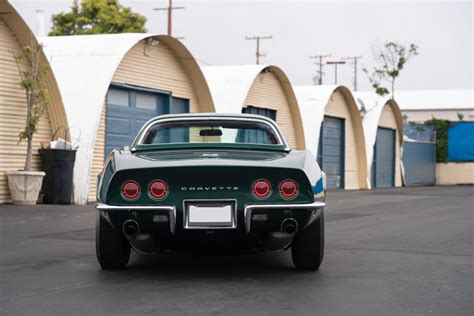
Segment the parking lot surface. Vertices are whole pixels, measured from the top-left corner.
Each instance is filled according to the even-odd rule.
[[[303,272],[293,269],[290,251],[254,255],[197,257],[182,255],[159,255],[149,256],[133,253],[128,269],[119,271],[102,271],[96,262],[94,246],[95,211],[93,206],[24,206],[0,205],[0,315],[36,315],[173,314],[245,314],[348,315],[386,314],[473,315],[473,267],[473,227],[474,187],[427,187],[361,191],[340,191],[328,193],[326,216],[326,251],[324,261],[319,272]]]

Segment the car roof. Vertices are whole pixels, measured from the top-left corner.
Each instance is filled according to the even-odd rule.
[[[223,113],[203,112],[198,113],[185,113],[167,114],[156,116],[149,121],[159,120],[165,118],[175,118],[198,117],[202,117],[235,118],[243,118],[241,119],[250,118],[264,120],[269,122],[275,124],[275,121],[267,117],[260,115],[255,114],[237,113]]]
[[[269,124],[274,128],[283,144],[288,148],[290,148],[281,130],[275,121],[267,117],[261,115],[241,113],[205,113],[189,113],[167,114],[157,116],[151,119],[143,125],[141,129],[133,143],[135,145],[141,133],[148,129],[148,127],[160,121],[165,121],[175,119],[197,118],[210,119],[241,119],[243,120],[248,119],[253,121],[258,120]]]

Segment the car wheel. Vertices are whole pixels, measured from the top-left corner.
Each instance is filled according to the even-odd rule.
[[[297,269],[306,270],[318,270],[323,259],[324,253],[324,210],[321,210],[320,217],[302,231],[297,233],[293,241],[291,249],[292,253],[292,259],[294,264]]]
[[[102,269],[120,269],[125,267],[129,261],[130,255],[131,247],[128,241],[122,233],[114,228],[112,226],[106,219],[97,212],[96,225],[96,253],[97,259]]]

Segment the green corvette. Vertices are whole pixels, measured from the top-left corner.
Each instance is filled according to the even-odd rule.
[[[325,179],[313,156],[307,151],[294,150],[289,147],[275,122],[262,116],[241,114],[231,115],[213,114],[191,114],[165,115],[154,118],[145,124],[130,147],[113,151],[107,159],[103,170],[99,176],[97,195],[96,255],[102,269],[124,268],[129,261],[131,248],[142,253],[175,252],[203,253],[208,252],[251,252],[284,250],[291,249],[293,264],[300,269],[317,270],[323,260],[324,248],[324,217]]]

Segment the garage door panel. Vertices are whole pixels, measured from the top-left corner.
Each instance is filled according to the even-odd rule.
[[[110,134],[122,134],[129,135],[131,132],[131,123],[129,119],[119,118],[107,118],[106,123],[107,127],[107,133]]]
[[[341,157],[333,156],[325,156],[324,159],[324,163],[326,167],[329,167],[329,165],[335,164],[339,171],[342,161],[343,161]]]
[[[326,175],[333,176],[338,176],[339,174],[339,168],[334,164],[328,164],[325,170],[326,174]]]
[[[327,187],[330,188],[342,188],[343,186],[342,179],[341,175],[337,174],[331,174],[328,176],[327,174]]]
[[[128,107],[111,105],[107,104],[107,111],[114,114],[111,115],[115,118],[121,118],[128,119],[130,116],[130,108]]]
[[[395,140],[396,142],[395,130],[379,127],[377,131],[376,141],[374,149],[374,153],[372,171],[372,186],[379,188],[393,187],[395,180]]]
[[[108,135],[107,144],[107,146],[111,146],[115,148],[120,148],[123,146],[128,145],[132,142],[133,138],[132,138],[128,135]]]
[[[130,139],[130,135],[132,134],[126,134],[122,135],[118,134],[112,134],[110,133],[107,135],[108,139],[107,137],[108,144],[114,144],[119,143],[124,141],[128,142]]]
[[[325,140],[339,140],[342,136],[342,134],[343,132],[339,130],[333,130],[336,128],[340,128],[338,127],[333,127],[331,128],[325,128],[323,131],[323,132],[325,136]]]
[[[139,120],[135,120],[135,125],[136,131],[135,129],[135,134],[137,134],[141,128],[148,120],[138,119]]]
[[[341,152],[342,154],[341,148],[335,145],[329,144],[325,144],[323,145],[325,150],[324,153],[325,156],[341,156]]]

